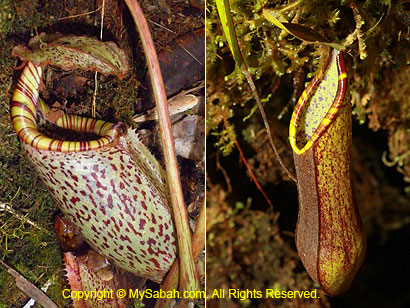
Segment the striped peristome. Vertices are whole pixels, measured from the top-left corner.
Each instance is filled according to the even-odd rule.
[[[308,150],[322,134],[329,125],[339,110],[344,99],[347,86],[347,77],[344,60],[341,52],[337,53],[333,53],[324,66],[309,84],[303,92],[296,105],[291,118],[289,133],[290,144],[296,153],[301,154]],[[332,92],[331,89],[338,89]]]
[[[335,296],[345,292],[351,284],[363,261],[366,248],[366,238],[362,222],[355,201],[353,192],[351,160],[352,133],[351,110],[350,104],[345,98],[347,87],[347,77],[342,52],[334,50],[331,54],[325,66],[306,88],[296,106],[292,115],[289,132],[290,141],[294,154],[298,190],[299,210],[295,236],[297,250],[304,266],[311,277],[328,295]]]
[[[72,152],[97,149],[109,144],[114,140],[119,131],[121,124],[116,125],[105,121],[65,114],[60,117],[54,124],[64,128],[80,132],[87,132],[94,133],[101,136],[101,138],[94,140],[78,142],[72,141],[57,140],[49,138],[38,131],[36,117],[37,105],[41,105],[41,111],[48,111],[49,107],[43,103],[39,98],[39,87],[41,80],[42,68],[35,66],[32,62],[28,62],[24,69],[13,93],[11,113],[14,128],[20,140],[24,141],[37,149],[64,152]]]
[[[86,141],[69,141],[52,139],[42,134],[38,129],[38,120],[45,117],[50,108],[39,98],[39,86],[41,82],[41,68],[28,61],[18,82],[12,98],[12,119],[14,128],[20,140],[26,155],[49,190],[63,213],[81,233],[89,245],[116,265],[137,275],[160,283],[176,258],[176,245],[173,222],[168,206],[169,197],[162,167],[150,152],[142,143],[135,132],[121,123],[116,124],[78,116],[63,114],[53,123],[63,128],[79,132],[90,132],[99,135],[98,139]]]

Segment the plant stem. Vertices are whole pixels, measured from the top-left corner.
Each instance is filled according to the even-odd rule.
[[[262,117],[263,122],[266,129],[269,141],[274,152],[281,166],[290,178],[295,182],[297,182],[297,179],[295,175],[287,168],[282,159],[277,148],[275,142],[274,144],[273,136],[268,120],[261,101],[259,96],[252,78],[243,61],[243,64],[241,68],[240,68],[242,72],[245,76],[247,80],[257,104]]]
[[[269,206],[271,211],[273,211],[273,205],[271,201],[265,192],[260,185],[256,177],[253,172],[252,168],[251,167],[247,161],[237,139],[234,140],[235,144],[239,152],[240,158],[243,162],[248,170],[250,176],[253,181],[258,189],[264,197],[267,202]]]
[[[188,291],[195,291],[199,290],[199,281],[196,274],[192,251],[191,238],[191,233],[189,228],[187,211],[185,207],[180,179],[170,121],[168,111],[167,100],[159,64],[156,51],[146,19],[139,4],[136,0],[125,0],[126,3],[131,13],[142,41],[150,78],[159,118],[159,123],[161,134],[161,141],[163,149],[171,201],[175,225],[176,229],[180,264],[179,284],[181,292]]]

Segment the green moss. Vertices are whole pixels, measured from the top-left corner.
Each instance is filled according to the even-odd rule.
[[[12,6],[13,2],[9,0],[1,0],[0,2],[0,6],[2,9],[0,13],[0,35],[2,36],[7,33],[11,31],[12,27],[12,22],[15,17],[15,13]]]
[[[134,109],[137,104],[138,88],[139,84],[134,75],[132,75],[120,81],[116,78],[104,83],[100,83],[100,86],[96,103],[99,114],[105,115],[107,120],[114,121],[123,121],[129,125],[133,125],[132,118],[134,114]]]
[[[0,3],[1,10],[0,17],[0,37],[3,41],[11,33],[22,33],[28,31],[32,34],[34,34],[37,27],[41,27],[45,25],[50,22],[49,16],[43,16],[38,10],[39,2],[38,0],[30,1],[19,1],[1,0]]]

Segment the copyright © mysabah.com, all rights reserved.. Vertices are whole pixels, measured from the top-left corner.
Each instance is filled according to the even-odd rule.
[[[215,289],[206,296],[205,291],[189,291],[181,292],[177,290],[168,291],[147,289],[143,290],[133,289],[103,290],[81,291],[72,291],[68,289],[64,289],[62,293],[63,297],[80,300],[94,299],[99,300],[117,298],[128,298],[142,300],[145,298],[164,299],[200,299],[204,298],[211,299],[221,299],[226,298],[243,300],[252,299],[271,298],[275,299],[294,298],[319,298],[316,289],[311,291],[283,291],[272,289],[267,289],[263,291],[252,289],[254,290],[226,289]]]

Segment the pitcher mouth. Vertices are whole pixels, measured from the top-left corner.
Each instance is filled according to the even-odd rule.
[[[42,69],[30,62],[28,62],[21,75],[13,94],[11,112],[13,126],[21,142],[28,144],[39,150],[45,150],[63,152],[74,152],[95,150],[111,144],[127,131],[126,125],[120,122],[116,124],[104,121],[64,113],[56,119],[51,121],[56,126],[63,129],[79,133],[85,133],[87,138],[79,141],[70,138],[56,139],[49,135],[45,134],[41,127],[39,130],[39,118],[44,117],[50,111],[50,107],[43,102],[39,97],[39,86],[41,82]],[[40,117],[35,116],[39,113]]]
[[[289,132],[289,137],[291,146],[294,152],[298,154],[302,154],[309,150],[330,125],[337,114],[344,100],[345,94],[347,87],[347,77],[343,55],[341,51],[334,50],[323,68],[309,84],[302,94],[293,112],[290,123]]]
[[[54,140],[71,141],[77,142],[86,141],[90,141],[95,140],[100,138],[100,136],[92,132],[80,132],[61,127],[52,122],[46,121],[42,121],[38,124],[37,128],[40,134],[44,135],[44,136]]]

